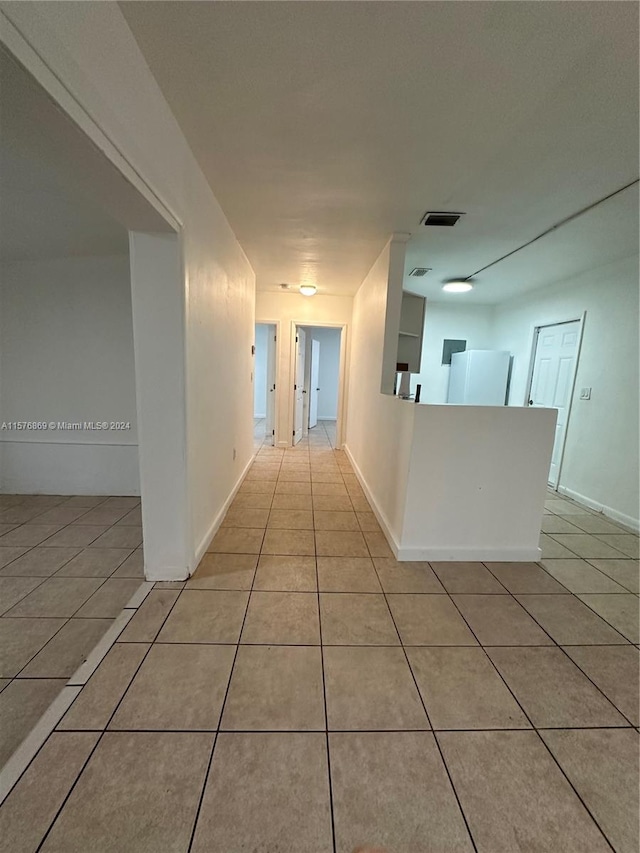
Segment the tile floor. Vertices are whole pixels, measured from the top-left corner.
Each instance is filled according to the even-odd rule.
[[[561,853],[638,852],[638,569],[633,534],[556,495],[549,497],[544,526],[545,556],[541,564],[399,564],[393,559],[344,453],[333,451],[326,429],[290,451],[262,447],[196,574],[187,583],[156,585],[0,809],[0,851],[128,851],[184,851],[230,853],[242,850],[351,853],[358,845],[372,844],[396,853],[460,851]]]
[[[4,764],[91,650],[108,629],[143,579],[142,542],[139,498],[121,497],[10,496],[0,494],[0,767]]]

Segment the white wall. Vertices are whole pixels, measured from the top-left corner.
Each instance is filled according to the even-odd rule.
[[[290,446],[293,429],[293,387],[292,360],[295,346],[293,332],[295,325],[308,326],[320,324],[346,326],[344,344],[346,367],[349,363],[350,333],[353,305],[353,298],[315,294],[312,298],[296,293],[257,291],[256,296],[256,321],[263,323],[276,323],[278,328],[276,382],[276,445],[281,446]],[[339,408],[345,409],[347,401],[346,387],[339,401]]]
[[[433,302],[427,299],[421,365],[420,373],[411,376],[411,392],[415,393],[417,384],[421,384],[421,402],[436,404],[446,403],[447,396],[450,366],[442,364],[442,348],[445,339],[463,339],[467,341],[467,349],[489,349],[494,348],[492,333],[494,307],[481,305],[473,306]]]
[[[304,327],[309,339],[316,339],[320,344],[320,357],[319,370],[318,419],[336,420],[338,407],[340,354],[340,340],[341,334],[340,329],[313,327]]]
[[[0,421],[63,422],[118,422],[131,425],[127,430],[88,430],[41,429],[36,431],[2,431],[3,465],[0,474],[0,491],[23,493],[85,494],[139,494],[136,402],[129,256],[110,257],[78,257],[4,265],[0,272]]]
[[[269,328],[267,325],[257,324],[255,330],[255,344],[256,350],[254,364],[254,417],[259,418],[266,418],[267,392],[267,351]]]
[[[184,340],[182,364],[186,454],[181,463],[186,470],[188,543],[179,570],[183,577],[192,571],[215,531],[253,453],[252,428],[253,393],[251,383],[255,276],[116,3],[74,4],[1,4],[3,41],[50,94],[149,202],[176,226],[181,238],[182,275],[176,282],[183,305],[174,318],[176,341]],[[159,563],[144,568],[152,579],[177,578],[178,567]],[[174,531],[165,530],[167,546],[171,546]],[[162,466],[163,460],[158,458],[149,463]],[[175,445],[174,454],[180,454],[182,445]]]
[[[638,423],[639,356],[638,350],[638,257],[614,263],[496,307],[494,340],[496,348],[508,349],[515,355],[511,384],[510,405],[524,405],[534,327],[580,317],[585,310],[586,317],[572,410],[567,431],[565,453],[560,480],[561,489],[619,520],[637,527],[639,514],[638,501],[639,476],[638,459],[639,436]],[[591,401],[578,400],[580,387],[592,387]]]

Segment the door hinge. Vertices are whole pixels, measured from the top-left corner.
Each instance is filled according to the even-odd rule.
[[[297,344],[299,341],[299,340],[298,336],[296,336],[295,341]]]
[[[294,438],[296,434],[296,432],[294,429],[292,434]]]
[[[275,430],[272,430],[272,435],[275,435]]]
[[[298,385],[294,384],[294,390],[297,390],[297,386]]]

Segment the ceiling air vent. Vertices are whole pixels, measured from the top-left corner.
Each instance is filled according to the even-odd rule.
[[[455,225],[463,214],[463,213],[430,212],[427,212],[421,221],[426,226],[451,227]]]
[[[411,270],[408,275],[411,277],[422,277],[426,275],[432,268],[424,268],[418,267]]]

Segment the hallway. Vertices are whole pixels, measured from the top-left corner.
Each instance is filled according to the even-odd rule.
[[[343,452],[330,450],[327,430],[286,451],[263,446],[195,575],[185,583],[157,584],[7,799],[0,813],[0,851],[193,851],[219,853],[246,850],[350,853],[359,844],[385,845],[390,853],[457,851],[607,851],[637,850],[637,744],[638,708],[637,561],[615,550],[615,559],[580,559],[572,551],[550,560],[549,572],[535,564],[397,564]],[[586,531],[608,521],[554,494],[544,515],[550,543],[555,535],[602,541]],[[601,535],[624,545],[637,538],[621,528]]]

